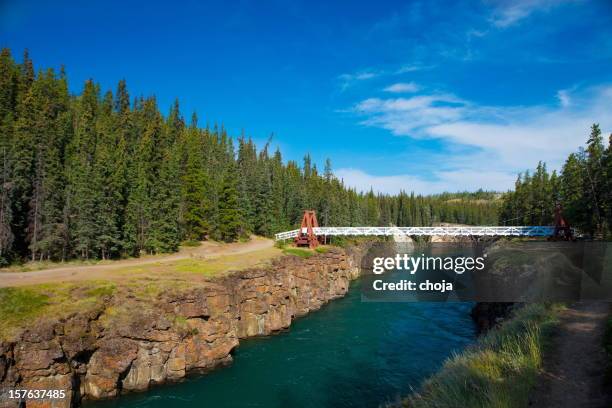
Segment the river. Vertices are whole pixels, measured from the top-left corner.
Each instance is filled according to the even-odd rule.
[[[191,377],[180,383],[157,386],[144,393],[126,394],[117,399],[86,404],[87,408],[136,407],[292,408],[375,408],[384,403],[395,400],[438,369],[446,358],[475,340],[476,332],[469,315],[472,303],[392,303],[362,302],[357,280],[346,297],[331,302],[320,310],[295,321],[288,331],[270,337],[242,340],[239,348],[235,351],[233,364],[204,375]]]

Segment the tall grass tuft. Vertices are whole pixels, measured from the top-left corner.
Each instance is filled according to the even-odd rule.
[[[478,343],[464,351],[449,358],[439,372],[426,380],[419,391],[403,400],[398,406],[416,408],[454,408],[459,407],[482,408],[500,408],[523,407],[528,405],[529,392],[535,383],[539,370],[542,365],[542,353],[547,344],[548,332],[557,321],[556,316],[560,306],[553,305],[532,304],[519,309],[512,318],[480,339]]]

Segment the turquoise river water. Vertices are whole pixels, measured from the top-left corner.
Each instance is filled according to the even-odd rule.
[[[472,303],[386,303],[362,302],[358,281],[354,283],[346,297],[332,301],[321,309],[295,321],[287,331],[270,337],[243,340],[235,353],[233,365],[204,375],[191,377],[180,383],[157,386],[144,393],[127,394],[117,399],[87,404],[88,408],[132,407],[269,408],[374,408],[408,393],[411,387],[417,388],[424,378],[436,371],[447,357],[475,340],[475,328],[469,315]]]

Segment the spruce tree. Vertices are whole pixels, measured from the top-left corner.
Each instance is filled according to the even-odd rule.
[[[234,164],[230,162],[226,170],[220,187],[219,198],[219,236],[221,240],[228,242],[234,241],[246,233],[243,224],[242,212],[240,206],[238,190],[238,176]]]

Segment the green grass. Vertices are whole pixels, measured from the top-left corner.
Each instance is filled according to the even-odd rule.
[[[297,256],[303,258],[308,258],[318,253],[319,254],[327,253],[330,249],[330,246],[321,245],[313,250],[308,248],[297,248],[283,243],[278,242],[274,244],[278,248],[282,249],[284,255],[292,255]]]
[[[68,315],[73,312],[87,310],[100,304],[103,299],[113,294],[116,289],[115,284],[103,281],[90,281],[79,283],[43,284],[20,288],[0,288],[0,339],[10,339],[24,327],[44,316],[55,318]]]
[[[608,360],[607,363],[606,379],[606,383],[612,385],[612,317],[607,322],[604,337],[604,346]]]
[[[107,284],[105,285],[97,286],[86,291],[87,296],[92,297],[99,297],[99,298],[103,297],[112,296],[112,295],[115,291],[116,287],[114,284]]]
[[[459,407],[482,408],[506,408],[527,406],[529,394],[537,379],[542,363],[542,353],[547,346],[550,330],[557,322],[556,318],[559,306],[553,305],[531,304],[517,311],[514,317],[497,329],[491,331],[479,340],[476,345],[448,359],[440,371],[425,381],[420,390],[402,401],[399,406],[415,408],[452,408]]]
[[[49,296],[34,290],[18,288],[0,288],[0,330],[7,330],[19,322],[27,319],[36,317],[49,303]]]
[[[308,258],[314,255],[314,251],[313,251],[309,249],[297,248],[293,248],[287,247],[283,249],[283,253],[286,255],[290,255],[297,256],[303,258]]]

